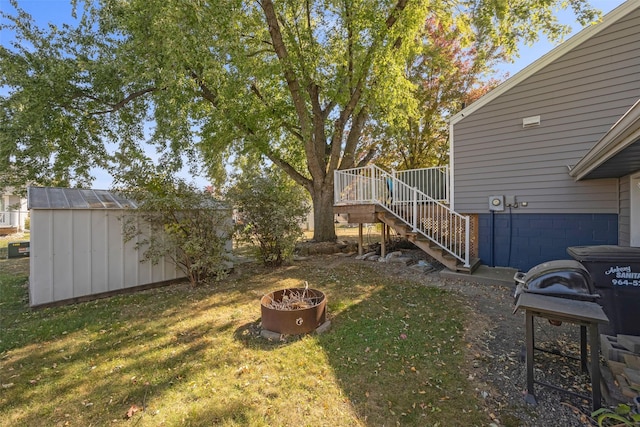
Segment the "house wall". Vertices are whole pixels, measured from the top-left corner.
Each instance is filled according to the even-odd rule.
[[[619,201],[619,231],[618,244],[622,246],[630,246],[630,217],[631,213],[630,194],[631,175],[620,178],[619,183],[619,190],[620,194]]]
[[[480,214],[479,218],[478,239],[478,255],[485,265],[517,268],[523,272],[538,264],[548,261],[560,259],[571,259],[566,250],[569,246],[614,245],[618,240],[618,216],[614,214],[567,214],[563,215],[547,214],[522,214],[502,215]]]
[[[0,195],[0,227],[8,227],[22,231],[25,229],[25,221],[28,216],[27,203],[26,199],[10,194]]]
[[[487,223],[490,217],[488,200],[491,195],[514,196],[519,204],[517,208],[494,214],[500,223],[513,219],[512,236],[539,235],[541,240],[538,245],[528,246],[526,238],[515,244],[523,246],[517,256],[523,259],[517,264],[511,259],[498,257],[496,265],[513,266],[528,269],[547,256],[542,254],[566,255],[566,247],[578,244],[617,244],[619,231],[622,237],[626,231],[624,227],[615,227],[615,238],[611,238],[611,218],[617,218],[621,206],[617,179],[592,180],[576,182],[568,175],[569,167],[576,164],[605,133],[640,97],[640,10],[636,10],[454,124],[452,137],[454,206],[457,212],[480,215],[479,233],[481,258],[487,264],[485,256],[500,246],[497,253],[502,253],[504,242],[499,234],[493,235],[493,248],[489,247]],[[542,218],[545,224],[563,223],[571,226],[576,219],[580,214],[580,227],[573,227],[567,238],[560,238],[554,228],[542,227],[535,218]],[[540,126],[523,129],[522,118],[540,115]],[[492,232],[501,233],[499,226]]]
[[[129,288],[184,277],[183,273],[167,260],[154,265],[148,262],[141,263],[143,251],[135,249],[136,240],[125,243],[122,234],[122,222],[118,219],[125,211],[112,209],[58,209],[31,210],[30,273],[30,305],[35,306]]]

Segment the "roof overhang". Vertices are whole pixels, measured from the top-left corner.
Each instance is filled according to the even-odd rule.
[[[640,170],[640,99],[609,129],[609,130],[595,145],[570,171],[569,175],[574,177],[576,181],[588,179],[618,178]]]
[[[482,107],[492,101],[556,60],[615,23],[627,15],[640,7],[640,1],[634,0],[629,0],[619,6],[604,16],[602,20],[598,23],[585,28],[538,59],[467,107],[457,113],[450,118],[450,124],[454,125]]]

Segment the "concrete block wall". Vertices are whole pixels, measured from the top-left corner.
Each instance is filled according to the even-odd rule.
[[[618,244],[618,214],[530,214],[505,211],[493,214],[479,214],[478,219],[478,241],[479,255],[484,265],[517,268],[523,272],[540,263],[557,259],[571,259],[565,249],[570,246]]]

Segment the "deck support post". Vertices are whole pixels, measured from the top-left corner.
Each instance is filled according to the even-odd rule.
[[[359,223],[358,228],[358,255],[361,256],[363,255],[363,224],[361,223]]]
[[[382,228],[381,233],[381,258],[384,258],[386,255],[386,241],[387,227],[386,223],[382,222],[381,223]]]

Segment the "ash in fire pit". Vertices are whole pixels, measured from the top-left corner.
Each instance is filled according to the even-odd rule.
[[[308,288],[308,283],[305,288],[289,288],[280,290],[264,295],[261,300],[262,328],[276,333],[289,335],[309,333],[325,323],[326,317],[326,296],[320,291]]]

